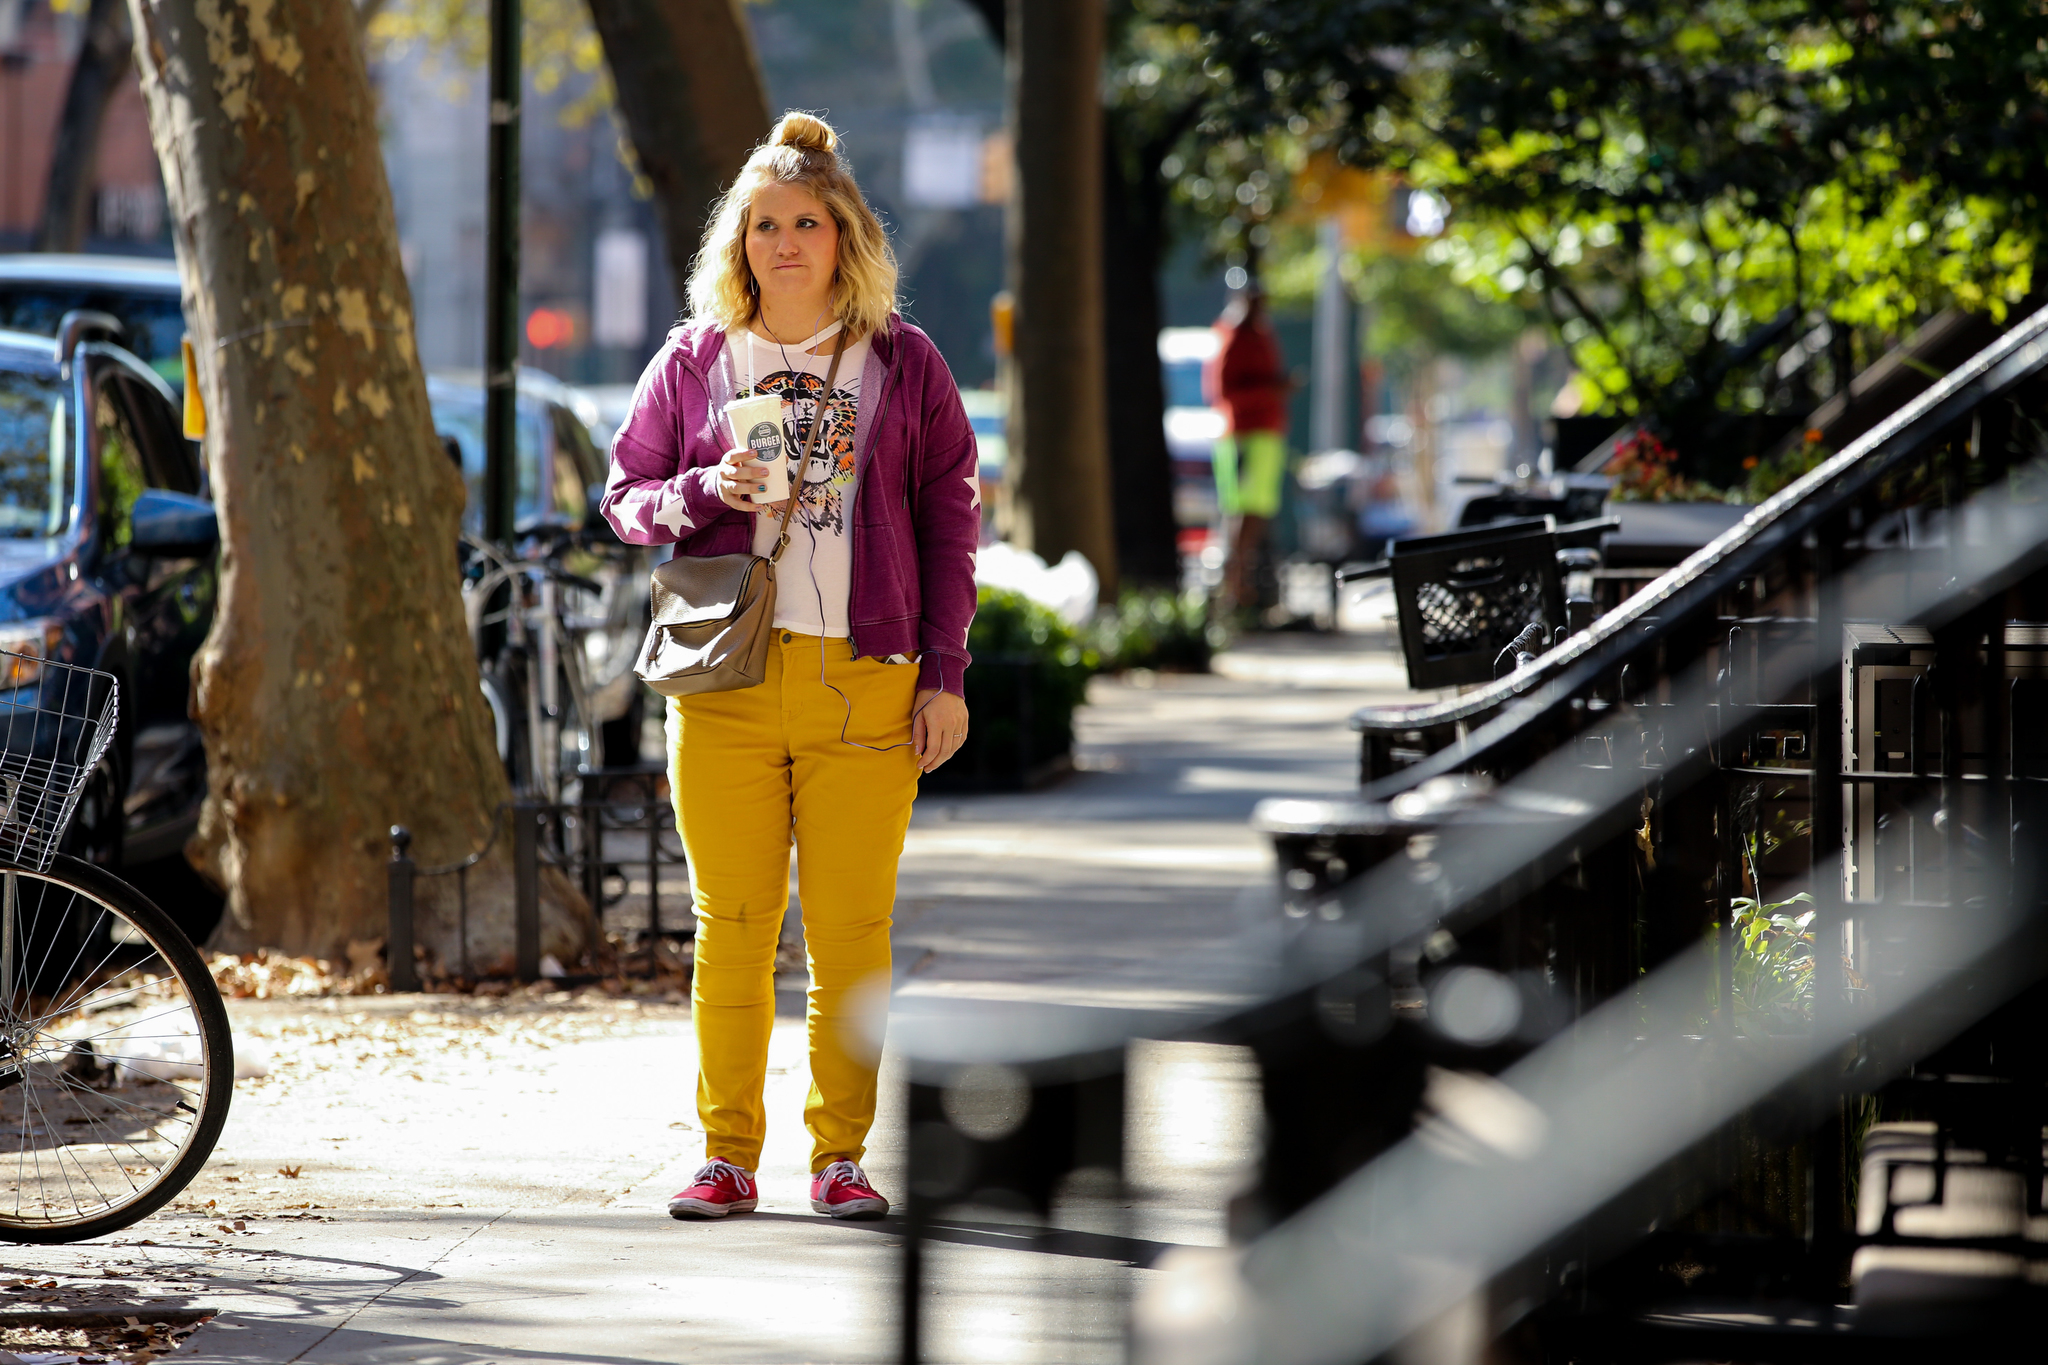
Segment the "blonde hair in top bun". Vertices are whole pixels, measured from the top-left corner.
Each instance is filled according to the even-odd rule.
[[[823,119],[805,112],[785,113],[766,141],[754,150],[737,178],[718,201],[693,266],[688,291],[692,319],[729,329],[750,323],[758,311],[758,288],[744,251],[748,212],[755,193],[770,182],[803,186],[823,203],[839,228],[839,258],[832,298],[833,311],[853,339],[885,329],[896,302],[898,265],[887,236],[837,153],[838,137]]]

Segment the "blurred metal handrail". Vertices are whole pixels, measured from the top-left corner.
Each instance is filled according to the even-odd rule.
[[[1027,1151],[1082,1150],[1082,1128],[1122,1117],[1107,1098],[1086,1093],[1128,1036],[1282,1037],[1295,1019],[1315,1037],[1328,1002],[1363,1011],[1361,991],[1395,985],[1362,969],[1397,948],[1451,957],[1466,934],[1495,932],[1501,920],[1540,892],[1597,852],[1656,869],[1649,813],[1683,797],[1690,826],[1673,837],[1716,842],[1711,887],[1683,864],[1673,873],[1718,921],[1747,885],[1727,869],[1739,830],[1716,772],[1809,787],[1815,971],[1810,1029],[1788,1044],[1734,1034],[1728,928],[1710,946],[1669,954],[1667,970],[1570,989],[1570,1022],[1546,1035],[1595,1082],[1661,1078],[1703,1086],[1682,1105],[1641,1115],[1656,1142],[1580,1142],[1573,1157],[1592,1182],[1545,1184],[1544,1167],[1514,1166],[1506,1178],[1538,1183],[1521,1202],[1486,1210],[1462,1203],[1454,1172],[1433,1183],[1437,1224],[1411,1248],[1359,1219],[1424,1202],[1375,1165],[1345,1189],[1370,1188],[1326,1236],[1255,1244],[1248,1266],[1253,1285],[1278,1285],[1276,1338],[1245,1341],[1211,1321],[1213,1341],[1245,1348],[1191,1359],[1353,1360],[1377,1355],[1502,1268],[1594,1214],[1596,1204],[1763,1096],[1812,1073],[1811,1111],[1831,1127],[1815,1140],[1813,1274],[1825,1278],[1839,1253],[1827,1204],[1843,1188],[1840,1096],[1871,1088],[2039,975],[2039,905],[2040,850],[1978,817],[1987,881],[1964,883],[1965,789],[2014,800],[2018,743],[1993,686],[1979,783],[1963,782],[1958,668],[2006,666],[2001,591],[2021,580],[2048,581],[2048,506],[2004,476],[2046,453],[2025,442],[1997,443],[1990,402],[2042,373],[2048,353],[2046,310],[1859,448],[1844,453],[1667,577],[1644,604],[1615,615],[1488,692],[1469,735],[1347,801],[1262,802],[1261,827],[1317,852],[1318,861],[1286,863],[1285,918],[1229,944],[1250,1001],[1181,1013],[902,1000],[890,1032],[911,1060],[912,1114],[929,1128],[924,1149],[913,1136],[912,1229],[940,1203],[1004,1179],[991,1164]],[[1844,603],[1882,588],[1886,621],[1926,629],[1943,759],[1888,775],[1882,785],[1922,784],[1939,797],[1948,881],[1938,902],[1908,890],[1846,907],[1879,923],[1939,910],[1969,922],[1946,943],[1950,958],[1913,958],[1878,990],[1848,982],[1832,948],[1847,921],[1839,884],[1842,790],[1862,779],[1841,738]],[[1920,471],[1945,533],[1938,574],[1905,573],[1840,520],[1884,478],[1952,437],[1966,417],[1982,417],[1966,458],[1984,461],[1994,486],[1964,502],[1960,449]],[[940,1094],[978,1069],[1006,1063],[1064,1108],[1005,1147],[945,1136]],[[1774,564],[1784,614],[1733,623],[1779,666],[1742,681],[1717,594]],[[1421,1247],[1481,1249],[1434,1285],[1390,1274],[1387,1292],[1343,1294],[1328,1277],[1357,1286],[1363,1246],[1397,1258]],[[1507,1059],[1461,1043],[1497,1107],[1531,1102]],[[1678,1035],[1764,1061],[1722,1075],[1678,1069]],[[1790,727],[1805,737],[1771,755],[1805,759],[1799,770],[1746,762],[1748,737]],[[1544,1091],[1554,1131],[1583,1132],[1579,1090]],[[1852,1076],[1840,1047],[1880,1025],[1890,1032]],[[1397,1121],[1413,1113],[1413,1097],[1396,1085],[1370,1099]],[[1710,1007],[1701,983],[1718,980],[1720,1022],[1693,1033],[1692,1015]],[[1662,1093],[1646,1082],[1615,1092],[1630,1116]],[[1309,1099],[1327,1109],[1342,1096],[1344,1082],[1321,1076]],[[1370,1335],[1359,1331],[1361,1303],[1387,1314]],[[1414,1163],[1417,1140],[1406,1139],[1380,1160]],[[1612,938],[1633,934],[1632,910],[1617,908]],[[1878,1002],[1865,1017],[1846,1012],[1855,992]],[[1668,1003],[1685,1029],[1646,1022]],[[1300,1275],[1302,1257],[1321,1258],[1318,1276]],[[1313,1282],[1324,1302],[1286,1289]],[[1420,1074],[1426,1050],[1400,1054]],[[2016,904],[2010,871],[2033,899]],[[1581,887],[1589,901],[1624,889]]]
[[[1584,686],[1598,673],[1620,666],[1645,645],[1638,627],[1706,607],[1723,585],[1755,572],[1758,565],[1915,456],[1969,410],[2039,373],[2048,363],[2048,307],[2044,307],[1833,457],[1745,515],[1742,521],[1605,615],[1538,658],[1528,669],[1456,698],[1392,712],[1366,707],[1355,721],[1409,731],[1481,724],[1520,700],[1536,697],[1549,706]],[[1377,777],[1376,791],[1389,795],[1449,771],[1477,756],[1470,739],[1419,764]]]

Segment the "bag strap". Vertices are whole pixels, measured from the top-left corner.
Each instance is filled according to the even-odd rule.
[[[843,322],[824,383],[824,390],[816,408],[802,454],[792,475],[790,491],[780,523],[777,543],[768,558],[771,564],[778,562],[789,541],[788,526],[803,486],[803,479],[820,432],[828,415],[833,388],[847,342],[848,329]]]

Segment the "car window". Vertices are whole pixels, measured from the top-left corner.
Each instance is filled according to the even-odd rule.
[[[17,372],[0,372],[0,537],[11,539],[53,538],[64,534],[72,525],[76,469],[69,385],[54,377],[46,379]]]
[[[606,459],[598,449],[588,427],[567,406],[551,406],[557,452],[567,450],[572,454],[580,477],[586,485],[603,481],[606,473]]]
[[[125,548],[132,540],[132,509],[137,498],[149,486],[141,446],[123,402],[119,401],[112,382],[104,379],[94,387],[94,448],[99,472],[96,510],[101,544],[108,548]]]
[[[109,286],[73,285],[32,281],[0,281],[0,328],[54,337],[63,314],[80,308],[104,311],[119,319],[127,330],[123,344],[178,390],[183,386],[180,343],[186,329],[179,298],[174,295]]]
[[[1162,367],[1167,407],[1199,407],[1206,406],[1202,388],[1202,365],[1198,360],[1177,360],[1164,363]]]
[[[455,442],[461,453],[466,500],[462,527],[471,534],[482,533],[482,482],[484,459],[482,396],[473,390],[455,390],[435,384],[429,392],[436,433]],[[540,517],[540,465],[543,434],[540,417],[531,403],[520,403],[515,424],[516,478],[515,523],[522,527],[531,525]]]
[[[567,408],[552,406],[550,410],[553,437],[553,460],[554,504],[557,515],[567,524],[581,526],[588,512],[588,488],[597,480],[592,473],[596,463],[594,447],[583,424]]]
[[[138,378],[118,373],[107,380],[113,395],[130,417],[139,445],[144,473],[150,487],[195,495],[201,492],[200,466],[191,443],[184,438],[179,419],[160,393]]]

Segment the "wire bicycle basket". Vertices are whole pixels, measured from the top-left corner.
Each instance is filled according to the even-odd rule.
[[[85,783],[103,757],[118,725],[118,683],[110,673],[32,656],[0,651],[0,862],[42,871],[49,867],[73,815]]]

